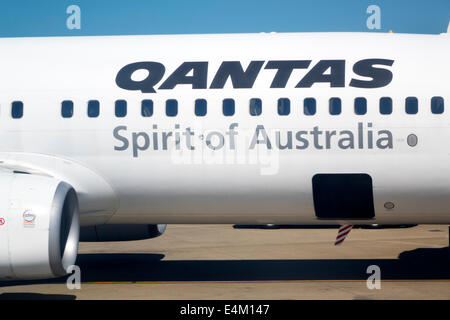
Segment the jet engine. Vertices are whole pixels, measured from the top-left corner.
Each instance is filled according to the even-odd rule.
[[[48,176],[5,171],[0,173],[0,280],[20,280],[43,279],[67,275],[66,269],[75,263],[78,247],[80,226],[79,221],[78,199],[75,190],[67,183]]]

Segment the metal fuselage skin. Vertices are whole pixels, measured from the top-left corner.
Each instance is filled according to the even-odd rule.
[[[73,185],[79,196],[82,225],[105,224],[207,223],[314,224],[331,223],[316,217],[312,189],[312,177],[319,173],[366,173],[372,178],[375,218],[362,223],[394,224],[409,223],[450,223],[450,145],[449,88],[450,66],[448,58],[450,38],[446,35],[370,34],[359,33],[296,33],[290,34],[261,34],[40,38],[0,39],[0,160],[5,167],[39,172],[58,177]],[[153,86],[154,91],[121,88],[116,81],[119,71],[135,62],[156,62],[165,66],[164,76]],[[382,68],[391,72],[393,80],[380,88],[365,88],[350,86],[351,79],[372,80],[354,72],[355,63],[365,59],[385,59],[393,61],[392,66]],[[317,82],[305,87],[295,87],[321,60],[344,60],[343,85],[334,86],[329,81]],[[263,61],[253,83],[236,84],[229,77],[221,89],[212,85],[223,61],[238,61],[245,72],[252,61]],[[271,87],[278,71],[267,67],[269,61],[310,61],[307,68],[292,68],[284,87]],[[184,62],[207,62],[206,80],[195,68],[184,74],[185,83],[162,86]],[[442,97],[446,104],[444,114],[432,114],[430,104],[432,97]],[[391,114],[380,114],[379,102],[382,97],[392,97],[393,109]],[[342,112],[336,116],[329,113],[329,100],[334,97],[342,99]],[[304,98],[315,98],[317,107],[316,115],[304,115]],[[367,112],[362,115],[355,114],[354,101],[358,96],[367,99]],[[416,114],[405,113],[406,97],[417,97],[419,106]],[[99,100],[100,112],[98,117],[87,117],[88,100]],[[12,101],[23,101],[23,117],[15,120],[11,115]],[[236,112],[231,117],[223,114],[223,99],[234,99]],[[65,100],[73,101],[73,116],[65,119],[61,114],[61,103]],[[153,115],[144,118],[141,113],[141,101],[145,99],[153,101]],[[197,98],[207,101],[207,115],[197,117],[194,106]],[[178,100],[177,116],[166,116],[166,102],[169,98]],[[250,99],[261,99],[262,113],[256,116],[249,113]],[[115,116],[115,100],[127,101],[126,117]],[[289,115],[278,115],[279,98],[290,99]],[[141,70],[132,74],[132,81],[138,84],[154,74]],[[330,69],[323,72],[324,76],[338,71]],[[385,208],[387,201],[395,205],[393,209]],[[344,224],[362,222],[332,220]]]

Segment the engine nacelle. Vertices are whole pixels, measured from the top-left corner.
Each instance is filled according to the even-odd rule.
[[[113,224],[109,225],[102,225],[82,227],[80,234],[80,241],[92,242],[101,241],[124,241],[148,239],[157,237],[161,235],[165,232],[166,226],[165,224],[148,225],[130,224]]]
[[[66,268],[74,264],[77,256],[79,237],[79,217],[78,200],[75,190],[68,184],[55,178],[39,175],[8,172],[0,172],[0,280],[20,280],[43,279],[67,275]]]

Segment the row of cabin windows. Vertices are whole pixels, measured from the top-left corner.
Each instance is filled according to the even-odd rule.
[[[277,111],[280,116],[286,116],[290,114],[291,108],[291,103],[289,98],[279,98],[277,104]],[[393,107],[393,103],[391,97],[382,97],[379,101],[379,110],[381,114],[388,115],[392,113]],[[316,114],[317,107],[315,98],[305,98],[303,102],[303,109],[305,115],[311,116]],[[254,98],[249,100],[249,112],[251,116],[258,116],[262,114],[262,100],[258,98]],[[367,113],[367,98],[359,97],[354,99],[354,112],[358,115],[363,115]],[[432,97],[431,102],[431,112],[434,114],[442,114],[444,111],[444,99],[441,97]],[[418,111],[418,99],[415,97],[407,97],[405,100],[405,112],[408,114],[416,114]],[[342,103],[340,98],[329,98],[329,113],[332,115],[339,115],[342,111]],[[69,118],[73,117],[74,107],[73,101],[66,100],[61,103],[61,114],[63,118]],[[235,103],[234,99],[224,99],[222,105],[223,116],[233,116],[235,113]],[[120,118],[127,116],[127,101],[123,100],[115,100],[115,116]],[[153,100],[141,100],[141,116],[150,118],[153,114]],[[166,101],[166,115],[170,117],[178,116],[178,101],[174,99],[170,99]],[[207,111],[207,100],[198,98],[195,102],[195,115],[201,117],[206,115]],[[100,113],[100,103],[96,100],[90,100],[88,103],[87,113],[89,117],[98,117]],[[23,115],[23,102],[15,100],[12,104],[12,118],[21,118]]]

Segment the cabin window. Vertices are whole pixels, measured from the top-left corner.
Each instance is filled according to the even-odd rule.
[[[392,99],[389,97],[383,97],[381,98],[380,99],[380,103],[379,105],[380,109],[380,113],[384,115],[388,115],[392,113]]]
[[[304,115],[309,115],[307,116],[315,115],[316,111],[316,100],[313,98],[305,98],[304,101]]]
[[[61,107],[61,114],[63,118],[71,118],[73,115],[73,101],[67,100],[66,100],[62,102]]]
[[[290,100],[287,98],[282,98],[278,99],[278,114],[282,116],[286,116],[290,114]]]
[[[195,115],[198,116],[202,117],[206,115],[207,111],[207,101],[204,99],[198,99],[196,100],[195,101]]]
[[[174,99],[168,99],[170,100],[166,100],[166,115],[170,117],[174,117],[177,116],[178,112],[178,101]]]
[[[235,101],[232,99],[224,99],[223,102],[223,114],[226,116],[233,116],[235,112]]]
[[[88,117],[98,117],[99,115],[99,101],[95,100],[91,100],[89,101],[88,102]]]
[[[22,118],[23,114],[23,102],[21,101],[15,101],[11,103],[13,104],[12,105],[11,114],[12,118],[17,119]]]
[[[441,97],[432,97],[431,102],[431,110],[433,114],[442,114],[444,111],[444,99]]]
[[[262,100],[258,98],[251,98],[249,104],[249,111],[250,115],[255,116],[257,116],[261,115],[262,111]]]
[[[153,100],[146,99],[141,101],[141,116],[144,117],[151,117],[153,114]]]
[[[367,112],[367,102],[366,98],[360,97],[354,99],[354,110],[356,115],[365,115]]]
[[[405,100],[405,110],[407,114],[417,114],[418,110],[418,99],[415,97],[407,97]]]
[[[341,112],[341,99],[339,98],[330,98],[329,103],[329,113],[332,115],[339,115]]]
[[[127,114],[127,102],[124,100],[116,100],[115,103],[115,113],[116,117],[125,117]]]

